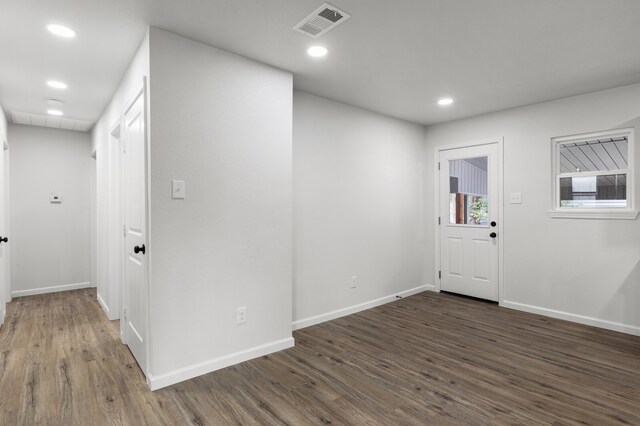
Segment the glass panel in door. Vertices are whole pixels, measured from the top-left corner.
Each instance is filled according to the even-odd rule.
[[[488,156],[463,159],[449,160],[449,223],[457,225],[488,226],[489,213],[488,208]]]

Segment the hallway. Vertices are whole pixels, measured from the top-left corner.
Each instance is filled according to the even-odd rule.
[[[95,299],[95,289],[78,290],[18,298],[8,305],[7,319],[0,332],[0,339],[2,374],[0,382],[3,397],[0,401],[0,424],[87,424],[89,418],[95,420],[96,424],[105,423],[107,418],[125,423],[145,418],[144,410],[151,401],[143,397],[152,395],[147,389],[143,376],[126,346],[119,343],[119,321],[109,322]]]

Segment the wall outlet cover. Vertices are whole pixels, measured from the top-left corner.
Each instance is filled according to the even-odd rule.
[[[247,315],[246,306],[242,306],[244,307],[238,307],[236,312],[236,316],[237,324],[242,324],[246,323]]]

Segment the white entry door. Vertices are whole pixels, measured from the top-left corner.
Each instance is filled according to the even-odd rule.
[[[145,136],[145,97],[143,91],[125,112],[124,123],[124,189],[125,258],[124,301],[123,317],[124,323],[124,339],[145,374],[147,370],[147,338],[148,334],[147,313],[146,256],[147,252],[146,235]]]
[[[442,290],[494,301],[498,301],[499,295],[499,257],[498,230],[499,214],[498,147],[497,143],[439,151],[440,170],[439,174],[440,258],[440,284]]]

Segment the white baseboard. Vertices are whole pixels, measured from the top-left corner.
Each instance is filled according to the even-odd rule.
[[[0,325],[1,327],[4,323],[6,316],[6,304],[2,304],[4,305],[0,307],[1,312],[0,313]]]
[[[435,290],[434,285],[423,285],[418,287],[369,301],[330,312],[299,320],[294,321],[292,325],[293,330],[297,330],[335,319],[352,314],[378,306],[397,300],[399,295],[400,298],[410,296],[428,290]]]
[[[23,290],[12,291],[12,297],[20,297],[25,296],[42,294],[73,290],[86,288],[90,287],[90,282],[85,282],[83,283],[79,283],[62,285]]]
[[[152,391],[156,390],[187,380],[242,362],[289,348],[294,346],[294,339],[292,337],[254,347],[249,349],[225,356],[217,358],[155,377],[151,375],[147,378],[147,383]]]
[[[436,292],[436,288],[435,285],[430,284],[426,284],[423,286],[426,291],[431,291]]]
[[[499,304],[503,307],[527,312],[546,316],[569,321],[602,328],[633,335],[640,336],[640,327],[630,325],[591,317],[540,307],[516,302],[506,301],[506,300]]]
[[[104,301],[102,297],[99,293],[95,293],[97,294],[97,299],[99,303],[106,315],[109,320],[113,320],[118,318],[112,318],[109,307],[107,305]]]

